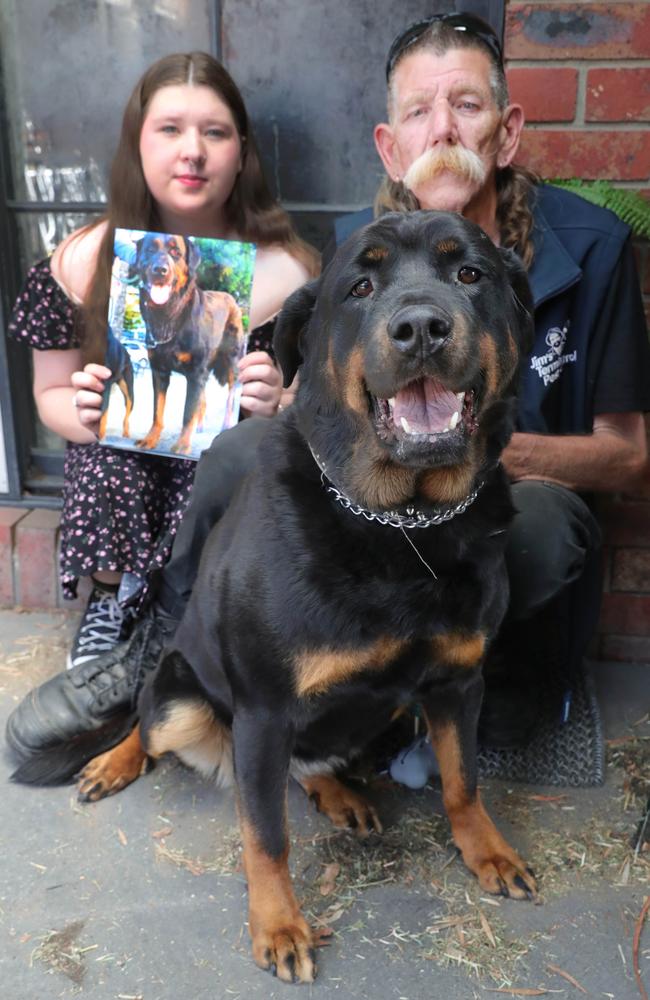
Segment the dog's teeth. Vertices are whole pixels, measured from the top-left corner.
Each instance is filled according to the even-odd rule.
[[[406,434],[410,434],[411,433],[410,428],[410,426],[407,420],[403,415],[400,419],[401,424],[402,428]]]
[[[459,412],[457,410],[451,418],[449,424],[449,429],[454,430],[458,423],[460,416]]]
[[[391,397],[387,401],[391,410],[394,408],[395,402],[395,397]]]
[[[461,407],[464,403],[465,397],[465,392],[460,392],[456,394],[456,397],[461,405]]]

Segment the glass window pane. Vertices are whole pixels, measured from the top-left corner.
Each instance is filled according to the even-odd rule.
[[[25,275],[29,267],[37,261],[49,255],[57,244],[64,236],[92,220],[93,216],[71,213],[30,213],[18,213],[17,220],[19,243],[20,267],[21,273]],[[47,451],[63,452],[65,441],[40,422],[32,396],[30,391],[30,400],[35,426],[35,448]],[[31,386],[31,360],[30,362],[30,388]]]
[[[95,0],[91,3],[62,3],[58,0],[2,0],[0,7],[0,46],[13,166],[13,197],[17,200],[104,200],[107,184],[108,168],[117,142],[123,108],[135,82],[148,65],[167,53],[211,48],[211,0]]]
[[[75,213],[33,212],[17,213],[16,224],[18,229],[20,269],[23,276],[35,262],[49,256],[65,236],[90,222],[98,216],[85,213]]]

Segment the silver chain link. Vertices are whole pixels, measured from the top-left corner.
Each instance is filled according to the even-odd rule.
[[[321,470],[321,480],[324,487],[343,507],[355,515],[364,517],[367,521],[376,521],[381,524],[399,528],[424,528],[444,523],[463,513],[476,499],[484,483],[482,480],[471,493],[453,507],[442,509],[430,515],[411,507],[406,508],[407,514],[403,515],[396,511],[388,511],[384,513],[371,511],[353,502],[333,485],[327,476],[318,457],[312,452]]]

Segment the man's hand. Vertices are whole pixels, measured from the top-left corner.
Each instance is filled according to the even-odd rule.
[[[244,356],[238,367],[239,377],[242,384],[241,408],[245,416],[253,415],[268,417],[274,416],[277,411],[282,391],[282,377],[268,353],[263,351],[254,351]]]
[[[598,414],[594,419],[593,432],[587,435],[548,435],[515,433],[502,455],[502,462],[512,481],[531,479],[553,482],[578,491],[616,492],[635,488],[647,466],[648,456],[644,421],[641,413]]]

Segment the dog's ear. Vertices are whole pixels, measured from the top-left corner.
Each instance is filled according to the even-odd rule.
[[[513,311],[516,317],[520,340],[520,347],[522,356],[526,355],[532,347],[534,340],[534,325],[533,321],[534,303],[525,268],[521,259],[515,252],[507,248],[500,247],[499,251],[507,273],[511,287]]]
[[[273,339],[273,348],[283,373],[284,388],[287,388],[292,382],[302,359],[301,344],[301,334],[309,320],[316,301],[319,280],[317,279],[304,285],[288,297],[277,319]]]
[[[141,260],[142,245],[144,241],[145,237],[142,237],[134,242],[135,252],[135,256],[132,261],[129,262],[129,278],[133,278],[136,274],[140,266]]]
[[[186,257],[189,269],[192,275],[194,274],[201,260],[201,253],[199,249],[193,241],[185,237],[186,251]]]

